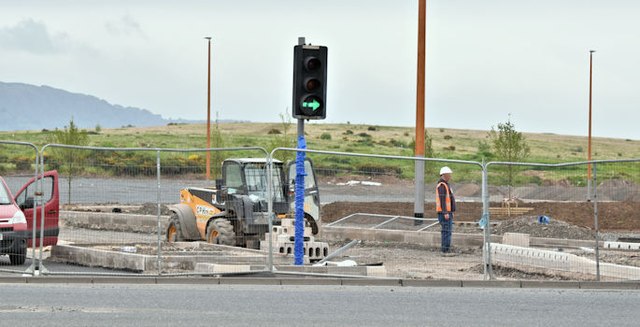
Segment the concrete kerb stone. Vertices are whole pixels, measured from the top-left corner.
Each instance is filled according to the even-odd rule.
[[[411,287],[462,287],[462,281],[456,280],[431,280],[409,279],[404,279],[400,281],[402,286]]]
[[[359,278],[357,279],[342,279],[342,286],[402,286],[401,279],[371,279]]]
[[[580,282],[574,281],[526,281],[522,280],[521,283],[521,288],[542,288],[565,289],[580,289]]]
[[[157,277],[93,277],[93,284],[157,284]]]
[[[342,285],[342,279],[334,278],[318,278],[304,277],[302,278],[279,278],[281,285],[311,285],[328,286],[335,285],[337,286]]]
[[[274,278],[253,278],[231,277],[219,277],[219,283],[222,284],[245,285],[281,285],[280,279]]]
[[[214,277],[156,277],[156,284],[182,284],[189,285],[193,284],[204,285],[216,285],[220,284],[220,278]]]
[[[94,277],[78,276],[71,277],[63,276],[48,276],[46,277],[37,277],[27,278],[26,283],[33,284],[51,284],[49,283],[58,284],[92,284]]]
[[[520,280],[511,281],[507,281],[485,280],[463,280],[462,283],[462,287],[481,288],[521,288],[522,284]]]
[[[584,282],[580,282],[580,289],[614,289],[635,290],[640,289],[640,282],[591,282],[588,281]]]
[[[30,279],[34,277],[31,277],[11,276],[4,276],[0,277],[0,284],[8,284],[23,283],[27,283],[29,278]]]

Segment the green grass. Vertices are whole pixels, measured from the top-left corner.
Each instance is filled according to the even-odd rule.
[[[413,156],[414,129],[407,127],[377,126],[342,124],[307,123],[305,127],[308,149],[355,153]],[[102,129],[100,133],[90,135],[90,145],[103,147],[182,148],[204,148],[206,144],[206,126],[202,124],[193,124],[140,128],[130,128]],[[268,151],[277,146],[291,146],[295,140],[295,124],[290,125],[288,143],[284,139],[284,134],[268,134],[272,130],[283,132],[283,123],[227,123],[219,125],[225,147],[237,147],[258,146],[265,147]],[[527,162],[555,163],[587,160],[587,137],[524,133],[532,152]],[[480,154],[478,150],[479,142],[487,140],[488,131],[430,128],[429,132],[433,139],[433,147],[438,158],[480,161],[494,159]],[[394,161],[375,159],[315,155],[316,166],[321,168],[354,170],[366,172],[382,172],[404,178],[413,178],[413,161]],[[593,138],[593,159],[613,159],[640,158],[640,141],[608,138]],[[516,181],[521,182],[541,183],[545,180],[574,180],[576,184],[581,184],[580,177],[572,176],[585,170],[583,166],[560,171],[520,174]],[[34,131],[18,131],[14,132],[0,132],[0,140],[31,142],[39,146],[52,142],[52,132]],[[0,170],[11,169],[15,162],[33,159],[33,153],[24,148],[6,145],[0,145],[3,154],[0,158]],[[458,165],[459,178],[476,180],[478,176],[476,168]],[[626,174],[618,167],[612,172],[603,173],[603,175],[637,180],[640,172]],[[140,158],[127,158],[132,165],[147,163],[148,159],[141,154]],[[177,164],[189,161],[184,159],[175,159]],[[524,169],[527,173],[537,169]]]

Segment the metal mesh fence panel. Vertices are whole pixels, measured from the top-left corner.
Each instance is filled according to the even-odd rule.
[[[267,191],[267,152],[260,148],[238,148],[236,149],[214,149],[209,151],[201,149],[161,151],[160,156],[160,177],[162,193],[160,204],[162,211],[161,221],[163,274],[195,273],[200,274],[217,274],[254,272],[266,269],[268,255],[264,241],[264,234],[268,228]],[[210,159],[209,180],[206,176],[207,154]],[[190,220],[194,221],[192,227],[187,229]],[[181,206],[181,210],[175,211],[175,206]]]
[[[593,163],[594,190],[593,195],[594,206],[597,211],[598,237],[600,246],[598,250],[599,262],[598,270],[601,280],[640,280],[640,260],[638,260],[638,251],[640,251],[640,194],[640,160],[627,160],[623,161],[608,161]]]
[[[261,162],[262,171],[266,172],[266,151],[258,148],[232,149],[183,149],[134,149],[79,147],[48,144],[43,150],[43,170],[56,170],[60,188],[54,191],[60,198],[59,236],[48,264],[50,273],[103,273],[79,266],[102,267],[120,272],[132,272],[150,274],[221,274],[237,272],[237,268],[220,265],[226,263],[260,264],[264,270],[267,254],[259,251],[259,241],[248,247],[258,246],[255,250],[230,247],[224,248],[209,243],[246,246],[245,235],[254,235],[256,231],[238,232],[244,226],[236,222],[241,220],[227,214],[239,212],[236,206],[229,206],[239,198],[249,200],[242,209],[251,210],[253,197],[243,193],[246,189],[232,189],[223,184],[216,185],[215,179],[221,176],[221,163],[226,157],[245,158],[241,160]],[[77,269],[70,271],[68,266],[61,267],[62,271],[51,269],[53,262],[77,264]],[[206,178],[206,155],[211,159],[211,176]],[[173,218],[179,217],[184,220],[174,221],[173,237],[167,234]],[[216,186],[218,192],[224,191],[224,197],[214,197]],[[267,201],[258,199],[258,208]],[[219,229],[210,231],[213,224]],[[206,264],[197,270],[198,263]],[[242,175],[239,182],[247,182]]]
[[[489,213],[492,221],[491,232],[501,238],[501,244],[493,244],[491,250],[494,275],[498,278],[511,278],[516,276],[525,279],[595,280],[598,276],[596,271],[594,209],[590,197],[589,184],[587,178],[587,164],[579,163],[553,165],[506,163],[488,163]]]
[[[33,258],[37,256],[35,250],[31,245],[34,238],[34,233],[40,228],[39,221],[36,215],[36,225],[34,225],[34,212],[36,184],[30,184],[36,177],[38,150],[33,144],[20,142],[0,141],[0,204],[2,215],[0,215],[0,271],[17,273],[28,272],[33,272],[35,264]],[[20,198],[29,200],[30,205]],[[27,247],[31,247],[30,252]]]
[[[426,160],[425,165],[425,181],[424,218],[414,219],[415,182],[415,158],[355,154],[308,150],[305,155],[313,162],[321,208],[319,216],[321,227],[315,240],[329,243],[329,254],[354,240],[360,241],[338,256],[331,259],[321,267],[311,268],[324,273],[352,274],[406,278],[483,279],[482,254],[483,235],[477,223],[482,214],[482,169],[479,163],[445,160]],[[439,169],[446,165],[454,171],[451,187],[456,199],[451,253],[445,254],[440,253],[441,239],[441,229],[435,209],[435,190],[439,177]],[[290,153],[289,157],[295,157],[295,149],[279,149],[272,154]],[[356,263],[360,266],[351,268],[331,267]],[[305,200],[305,213],[309,203]],[[296,173],[290,173],[291,180]],[[304,181],[308,185],[308,175]]]

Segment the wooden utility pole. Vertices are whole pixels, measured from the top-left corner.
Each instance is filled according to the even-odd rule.
[[[207,138],[206,149],[207,147],[206,156],[206,179],[209,180],[211,176],[210,163],[211,165],[211,156],[209,148],[211,147],[211,133],[210,129],[211,113],[210,107],[211,101],[211,37],[205,37],[208,41],[208,62],[207,85],[207,115],[206,128]]]
[[[425,152],[425,68],[426,46],[426,0],[419,0],[419,4],[418,8],[419,12],[418,31],[417,79],[416,98],[416,115],[415,146],[415,157],[420,158],[424,158]],[[424,218],[424,180],[425,162],[421,160],[415,160],[415,191],[414,214],[414,218]],[[421,224],[423,220],[415,220],[416,225]]]

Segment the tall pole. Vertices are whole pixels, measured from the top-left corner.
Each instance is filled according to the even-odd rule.
[[[300,151],[296,153],[296,168],[295,191],[295,213],[294,228],[295,232],[294,239],[294,265],[304,265],[304,214],[305,166],[305,152]],[[298,119],[297,130],[297,136],[298,140],[297,147],[299,149],[306,149],[306,142],[304,134],[304,119]],[[305,45],[306,41],[305,37],[298,37],[298,45]]]
[[[207,147],[206,156],[206,179],[209,180],[211,171],[210,170],[210,152],[209,148],[211,147],[211,138],[210,127],[211,115],[210,111],[211,95],[211,50],[211,37],[205,37],[208,41],[208,62],[207,85],[207,115],[206,128],[207,138],[206,149]]]
[[[596,50],[590,50],[589,71],[589,107],[588,130],[588,161],[592,161],[592,76],[593,58],[593,54]],[[587,179],[588,197],[588,201],[591,201],[592,185],[592,167],[591,163],[588,164]]]
[[[416,104],[415,158],[424,158],[425,150],[425,58],[426,36],[425,38],[426,24],[426,0],[419,0],[418,44]],[[424,172],[425,162],[418,159],[415,162],[415,191],[414,214],[414,218],[424,218]],[[415,224],[418,225],[423,221],[415,219]]]

